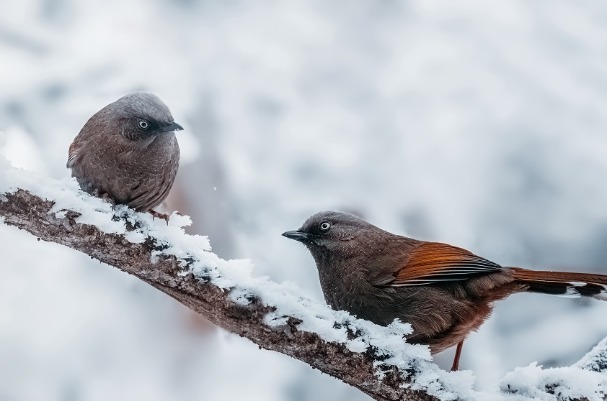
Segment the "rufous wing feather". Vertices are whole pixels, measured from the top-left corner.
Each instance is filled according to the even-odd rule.
[[[474,254],[464,249],[441,243],[431,242],[426,242],[421,244],[412,251],[405,265],[394,274],[394,280],[384,286],[398,287],[428,285],[436,283],[463,281],[478,276],[503,270],[501,266]]]

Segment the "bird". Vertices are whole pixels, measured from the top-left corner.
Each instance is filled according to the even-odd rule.
[[[464,341],[470,332],[477,330],[490,315],[495,302],[519,292],[536,292],[555,295],[586,296],[607,301],[607,275],[581,273],[531,270],[515,267],[502,266],[462,248],[443,243],[418,240],[388,232],[351,214],[327,211],[317,213],[308,218],[298,230],[283,232],[283,236],[304,243],[315,260],[324,297],[329,306],[335,310],[345,310],[360,318],[385,326],[397,319],[412,326],[412,334],[407,337],[407,342],[428,345],[433,355],[457,344],[452,371],[458,370],[460,357]]]
[[[71,169],[71,176],[75,177],[81,189],[88,193],[102,198],[116,204],[122,204],[141,212],[149,212],[168,221],[168,216],[153,210],[165,200],[174,182],[178,170],[180,151],[174,131],[184,130],[182,126],[175,122],[168,107],[154,94],[143,92],[135,92],[126,95],[107,105],[97,112],[88,120],[70,145],[68,153],[67,168]]]

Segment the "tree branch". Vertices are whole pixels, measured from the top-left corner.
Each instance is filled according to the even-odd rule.
[[[61,244],[79,251],[132,275],[162,291],[222,327],[254,342],[262,348],[280,352],[302,361],[359,389],[375,399],[402,400],[472,399],[480,397],[472,390],[473,380],[471,372],[445,372],[433,364],[427,348],[403,343],[403,337],[409,329],[407,325],[396,323],[388,327],[383,327],[355,318],[344,312],[336,312],[323,305],[300,296],[286,286],[249,275],[250,265],[247,261],[223,261],[210,252],[207,241],[200,236],[189,236],[182,231],[183,218],[173,214],[169,224],[123,207],[113,208],[108,204],[80,192],[72,181],[51,181],[42,190],[33,185],[28,192],[10,183],[4,190],[0,187],[0,216],[5,223],[27,231],[40,239]],[[597,375],[595,392],[605,398],[605,366],[607,355],[607,342],[604,341],[576,365],[580,373]],[[531,398],[538,397],[518,385],[505,383],[501,387],[501,394],[492,398]],[[541,392],[558,398],[571,398],[551,385]],[[574,397],[596,399],[596,395],[585,395]],[[35,180],[21,181],[32,185]]]

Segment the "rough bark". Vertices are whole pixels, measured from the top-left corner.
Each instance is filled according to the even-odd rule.
[[[143,243],[131,243],[123,235],[109,234],[91,225],[77,223],[78,213],[69,211],[65,214],[57,215],[51,211],[54,203],[22,190],[0,196],[0,216],[5,223],[27,231],[42,240],[58,243],[77,250],[136,277],[171,296],[181,303],[204,316],[219,326],[253,341],[262,348],[280,352],[302,361],[359,389],[375,399],[390,400],[436,400],[437,398],[424,391],[403,387],[416,373],[409,369],[409,376],[403,376],[402,369],[391,368],[383,369],[384,377],[378,377],[374,362],[378,359],[372,352],[360,353],[349,351],[343,344],[328,342],[314,333],[297,330],[298,318],[289,318],[286,326],[272,327],[264,323],[264,316],[276,308],[267,306],[254,296],[250,296],[250,305],[240,305],[229,298],[229,292],[192,275],[183,275],[184,266],[173,256],[158,256],[154,253],[162,249],[152,238]],[[601,349],[595,348],[592,357],[586,357],[582,367],[595,371],[604,372],[607,355],[607,343],[603,343]]]

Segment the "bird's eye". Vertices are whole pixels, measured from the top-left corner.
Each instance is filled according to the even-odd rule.
[[[140,120],[138,123],[139,127],[144,130],[147,130],[149,127],[150,126],[148,122],[144,120]]]
[[[329,222],[322,222],[319,227],[319,228],[322,232],[326,232],[330,229],[331,225]]]

